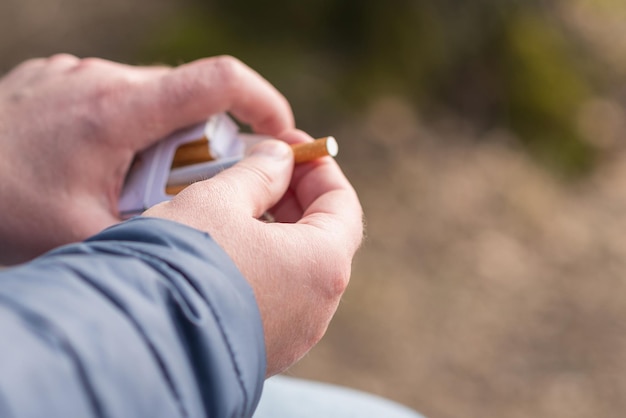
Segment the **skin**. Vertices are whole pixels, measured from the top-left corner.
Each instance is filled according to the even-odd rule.
[[[352,260],[363,238],[362,213],[358,197],[334,160],[330,156],[294,168],[293,156],[287,144],[313,140],[308,135],[295,129],[292,112],[286,99],[261,76],[234,58],[225,56],[200,60],[175,68],[129,66],[98,59],[79,59],[68,54],[24,62],[0,80],[0,198],[0,208],[4,221],[0,225],[0,263],[21,263],[57,246],[84,239],[120,221],[117,206],[121,186],[134,154],[178,129],[204,120],[211,114],[227,111],[254,130],[281,139],[262,142],[242,162],[211,179],[191,185],[172,200],[149,209],[143,216],[171,219],[209,233],[233,259],[254,290],[264,327],[269,376],[282,371],[302,357],[323,336],[349,280]],[[258,219],[269,210],[277,222],[267,223]]]

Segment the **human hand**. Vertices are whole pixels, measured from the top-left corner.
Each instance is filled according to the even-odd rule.
[[[333,159],[327,157],[293,168],[293,155],[286,143],[274,140],[260,143],[251,155],[233,167],[208,180],[192,184],[171,200],[157,205],[145,212],[144,216],[164,218],[180,222],[209,233],[230,256],[253,287],[263,321],[267,358],[267,376],[273,375],[292,365],[314,346],[324,334],[349,280],[353,257],[362,240],[362,211],[356,193]],[[312,140],[307,135],[295,130],[283,135],[282,139],[292,143]],[[267,223],[258,219],[269,210],[277,222]]]
[[[249,68],[232,57],[216,57],[198,61],[172,69],[164,67],[135,67],[97,59],[81,59],[68,55],[59,55],[46,59],[34,59],[21,64],[0,81],[0,213],[4,214],[0,228],[0,263],[8,264],[25,261],[59,245],[84,239],[119,221],[117,209],[120,190],[134,154],[176,130],[201,121],[215,113],[228,111],[258,132],[276,136],[293,127],[293,117],[287,101],[270,84]]]

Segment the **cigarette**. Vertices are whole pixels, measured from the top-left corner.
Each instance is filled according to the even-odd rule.
[[[330,136],[317,139],[311,142],[295,144],[291,146],[294,154],[294,160],[295,164],[309,162],[322,157],[327,156],[335,157],[338,153],[338,144],[334,137]]]
[[[234,158],[226,159],[222,161],[216,160],[209,154],[206,140],[201,140],[189,144],[188,148],[178,155],[182,147],[177,150],[172,167],[166,188],[166,193],[170,195],[175,195],[194,182],[209,178],[230,167],[240,161],[240,158]],[[327,137],[319,138],[311,142],[302,143],[291,145],[294,156],[294,164],[300,164],[312,161],[325,156],[335,157],[338,153],[338,144],[334,137],[328,135]],[[190,167],[189,164],[196,164]],[[194,155],[194,151],[199,153]]]
[[[207,138],[202,138],[182,145],[176,150],[171,167],[172,168],[182,167],[213,160],[216,158],[211,154]]]

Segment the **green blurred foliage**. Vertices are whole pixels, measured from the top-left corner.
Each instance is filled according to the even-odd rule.
[[[533,153],[543,161],[567,174],[575,174],[586,171],[592,163],[593,151],[591,147],[582,141],[577,130],[576,119],[580,106],[592,96],[593,87],[582,66],[574,58],[574,51],[562,34],[547,20],[538,15],[522,13],[514,17],[507,27],[505,42],[507,47],[503,60],[506,107],[508,115],[505,120],[514,131],[520,134]]]
[[[517,134],[529,151],[541,161],[565,175],[582,174],[593,165],[594,151],[580,139],[575,122],[578,109],[595,92],[597,84],[581,59],[581,46],[564,29],[545,1],[475,0],[471,2],[412,0],[377,1],[371,0],[277,0],[271,1],[229,0],[189,1],[187,12],[172,17],[162,25],[146,47],[145,60],[176,64],[200,57],[221,54],[235,55],[260,72],[288,96],[299,113],[299,123],[306,129],[309,123],[332,122],[349,112],[361,110],[382,95],[401,95],[416,105],[427,118],[450,112],[470,120],[481,129],[508,128]]]

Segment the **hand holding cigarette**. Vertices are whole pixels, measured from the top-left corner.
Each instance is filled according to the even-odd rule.
[[[293,149],[282,140],[261,141],[238,164],[214,177],[191,184],[170,200],[150,208],[143,215],[170,219],[209,232],[231,257],[254,288],[263,318],[268,352],[268,376],[283,370],[303,355],[322,337],[349,279],[351,260],[362,239],[362,225],[361,210],[357,195],[333,158],[320,158],[315,165],[294,164]],[[325,148],[323,139],[313,143],[305,133],[294,130],[280,137],[291,143],[301,143],[302,149]],[[259,217],[270,211],[276,222],[270,223],[260,222]],[[292,312],[287,316],[280,316],[273,313],[286,310]],[[333,153],[332,141],[326,141]],[[294,328],[294,323],[303,324]]]

